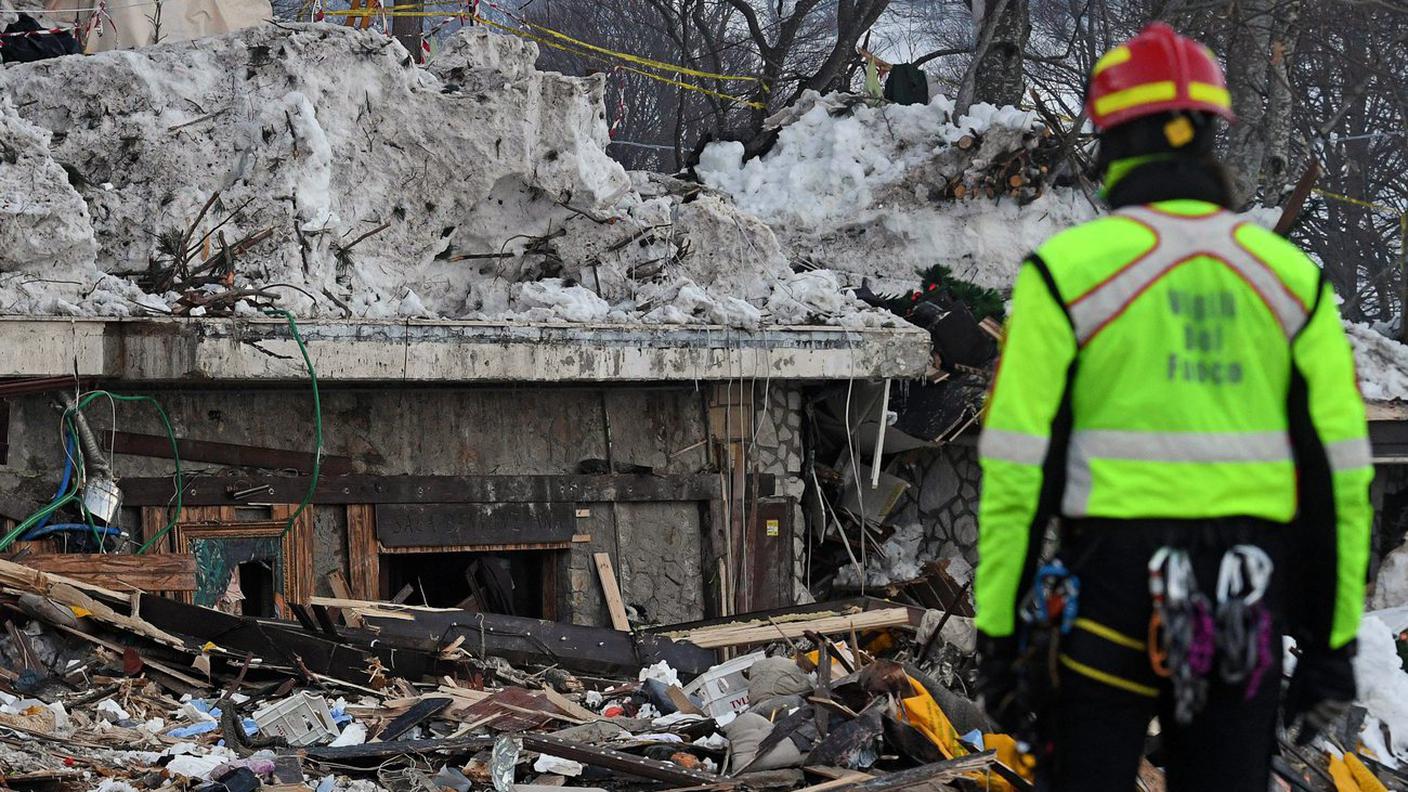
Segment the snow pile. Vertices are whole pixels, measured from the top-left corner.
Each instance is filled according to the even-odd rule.
[[[1351,343],[1354,349],[1361,391],[1365,399],[1371,401],[1393,401],[1408,400],[1408,346],[1386,336],[1365,324],[1346,322],[1345,327]]]
[[[593,322],[760,323],[813,321],[876,324],[891,320],[838,293],[812,300],[815,312],[804,318],[792,300],[778,303],[779,321],[768,307],[776,285],[793,279],[788,256],[767,225],[714,196],[627,172],[607,156],[602,75],[576,78],[536,70],[537,45],[477,27],[459,31],[428,66],[418,68],[394,39],[340,25],[285,25],[253,28],[218,38],[22,64],[0,70],[0,313],[121,315],[171,310],[188,293],[263,289],[303,316],[424,317]],[[197,270],[226,250],[235,262],[227,282],[202,284],[159,277],[168,270]],[[41,271],[50,282],[35,285],[32,273]]]
[[[63,168],[48,156],[51,133],[20,118],[9,98],[0,93],[0,273],[19,273],[54,278],[76,269],[92,266],[97,252],[87,206],[69,182]]]
[[[1394,632],[1373,613],[1365,616],[1358,632],[1358,649],[1354,664],[1358,693],[1358,703],[1367,709],[1369,715],[1362,731],[1366,743],[1382,760],[1396,764],[1395,760],[1408,762],[1408,674],[1397,651]],[[1386,727],[1390,736],[1387,746],[1379,735],[1379,723]]]
[[[996,164],[1033,147],[1042,130],[1033,113],[979,103],[955,119],[951,100],[936,95],[928,105],[867,105],[847,96],[808,94],[797,104],[768,121],[779,130],[776,144],[764,156],[743,162],[743,144],[724,141],[707,146],[695,171],[706,184],[731,195],[741,208],[764,219],[799,259],[848,274],[848,286],[867,276],[884,289],[907,289],[913,286],[916,272],[942,262],[957,276],[991,288],[1009,288],[1019,262],[1046,237],[1097,214],[1087,199],[1075,191],[1059,189],[1022,198],[954,200],[951,185],[979,183]]]

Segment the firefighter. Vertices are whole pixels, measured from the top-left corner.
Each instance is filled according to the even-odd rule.
[[[1099,136],[1099,157],[1110,214],[1054,236],[1023,262],[1014,283],[1009,322],[979,445],[983,475],[975,601],[981,641],[980,692],[986,711],[1003,727],[1021,732],[1035,715],[1030,742],[1042,788],[1061,791],[1131,790],[1154,718],[1160,726],[1157,757],[1172,791],[1265,792],[1276,742],[1283,632],[1296,638],[1300,655],[1284,703],[1284,719],[1306,739],[1343,712],[1356,693],[1351,662],[1362,609],[1369,546],[1371,461],[1364,407],[1333,291],[1321,272],[1295,245],[1229,211],[1229,184],[1212,151],[1218,121],[1234,121],[1224,77],[1210,49],[1155,23],[1094,65],[1085,106]],[[1039,563],[1055,539],[1055,562]]]

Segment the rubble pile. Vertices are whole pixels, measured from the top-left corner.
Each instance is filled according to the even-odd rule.
[[[626,633],[503,615],[341,599],[286,605],[296,621],[250,618],[138,592],[123,593],[9,561],[0,561],[0,619],[0,771],[10,787],[92,790],[199,789],[214,792],[411,789],[495,790],[576,789],[790,789],[828,783],[847,789],[1030,789],[1011,737],[990,733],[985,717],[962,694],[971,662],[944,687],[924,669],[942,670],[934,659],[972,650],[942,615],[866,598]]]
[[[217,38],[19,65],[0,70],[0,127],[6,164],[0,190],[0,312],[11,315],[250,314],[276,303],[302,316],[429,317],[539,321],[705,323],[748,326],[832,321],[860,325],[894,321],[841,294],[828,280],[797,280],[776,237],[763,223],[694,185],[645,174],[629,174],[607,156],[602,76],[576,78],[536,70],[537,45],[477,27],[460,30],[425,68],[415,65],[401,45],[376,32],[331,25],[259,26]]]

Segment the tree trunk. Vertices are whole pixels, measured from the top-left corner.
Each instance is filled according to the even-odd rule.
[[[977,53],[978,63],[975,73],[973,102],[987,102],[998,106],[1019,104],[1024,94],[1024,74],[1023,53],[1028,43],[1031,31],[1029,0],[1009,0],[993,21],[993,34],[987,50]],[[981,21],[977,29],[982,30]]]
[[[1289,148],[1294,100],[1289,79],[1290,63],[1294,57],[1299,29],[1298,23],[1301,0],[1289,0],[1282,8],[1271,42],[1271,59],[1268,70],[1269,91],[1265,124],[1267,145],[1261,179],[1267,204],[1279,204],[1292,178],[1289,157]]]
[[[1267,140],[1265,136],[1267,81],[1271,57],[1270,45],[1274,20],[1271,0],[1229,0],[1229,21],[1232,33],[1227,52],[1228,63],[1227,79],[1233,107],[1240,121],[1228,131],[1225,161],[1232,176],[1234,207],[1244,206],[1254,198],[1261,180],[1261,171],[1267,152]]]

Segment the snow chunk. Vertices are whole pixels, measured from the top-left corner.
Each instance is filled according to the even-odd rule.
[[[1403,670],[1402,660],[1398,654],[1393,633],[1379,618],[1371,614],[1365,616],[1358,632],[1358,651],[1354,661],[1355,672],[1359,695],[1357,703],[1365,707],[1372,716],[1387,726],[1391,734],[1391,743],[1388,747],[1393,757],[1400,761],[1408,761],[1408,673]]]
[[[1372,401],[1393,401],[1408,400],[1408,346],[1381,334],[1365,324],[1345,322],[1346,330],[1354,350],[1361,390],[1365,399]]]
[[[518,302],[524,310],[545,309],[553,316],[573,322],[587,323],[604,321],[610,312],[610,305],[598,295],[580,285],[569,285],[561,279],[551,278],[536,282],[523,284],[518,294]]]

